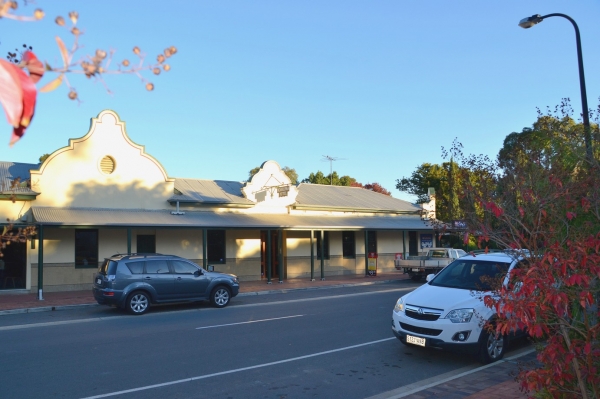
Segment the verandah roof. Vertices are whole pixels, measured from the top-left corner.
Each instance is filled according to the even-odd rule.
[[[33,206],[32,211],[35,223],[56,226],[83,226],[124,227],[169,227],[192,228],[229,229],[251,229],[326,230],[432,230],[431,224],[417,215],[392,215],[370,216],[347,215],[339,216],[267,214],[197,211],[186,211],[181,215],[173,215],[170,210],[113,209],[93,208],[71,208],[37,207]]]

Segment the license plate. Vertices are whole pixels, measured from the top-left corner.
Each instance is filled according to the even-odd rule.
[[[416,345],[422,346],[424,347],[426,342],[425,338],[416,337],[409,335],[407,335],[406,338],[407,343],[415,344]]]
[[[100,285],[102,284],[102,280],[99,278],[97,278],[96,282],[99,286]]]

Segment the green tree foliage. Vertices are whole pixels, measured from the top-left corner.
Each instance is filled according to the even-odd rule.
[[[462,216],[459,203],[459,198],[456,191],[457,166],[453,159],[440,165],[436,164],[424,163],[416,168],[410,177],[405,177],[396,180],[396,188],[401,191],[417,196],[417,203],[425,203],[429,201],[428,189],[431,187],[435,189],[436,206],[436,216],[438,220],[445,221],[460,219]]]
[[[43,155],[39,157],[39,162],[42,163],[51,155],[49,154],[43,154]]]
[[[347,186],[363,186],[357,183],[356,179],[346,175],[340,177],[335,170],[331,173],[333,174],[325,175],[320,170],[315,173],[310,173],[310,175],[302,180],[302,183],[306,183],[326,185]]]
[[[289,166],[285,166],[281,169],[287,176],[290,180],[292,182],[290,183],[295,185],[298,184],[298,175],[294,168],[287,167]],[[255,174],[260,170],[260,166],[250,169],[249,174],[248,181],[250,181]]]

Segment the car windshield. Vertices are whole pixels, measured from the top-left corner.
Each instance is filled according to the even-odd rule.
[[[507,273],[510,263],[500,262],[496,262],[473,259],[465,260],[461,258],[451,263],[438,273],[435,277],[429,284],[435,286],[480,291],[488,291],[501,282],[502,279]]]

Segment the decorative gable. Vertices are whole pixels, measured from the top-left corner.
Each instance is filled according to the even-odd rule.
[[[69,144],[53,153],[40,165],[38,170],[31,170],[31,188],[41,194],[37,197],[36,205],[41,206],[155,209],[164,209],[168,207],[167,199],[173,194],[174,180],[168,177],[166,172],[157,160],[145,152],[144,146],[134,143],[127,135],[124,123],[114,111],[106,110],[100,113],[97,118],[92,118],[90,129],[83,137],[69,140]]]
[[[298,194],[298,190],[296,186],[292,184],[290,179],[281,168],[277,162],[273,161],[266,161],[261,165],[260,169],[242,189],[244,196],[248,199],[258,204],[278,206],[288,206],[294,203]]]

